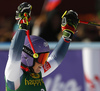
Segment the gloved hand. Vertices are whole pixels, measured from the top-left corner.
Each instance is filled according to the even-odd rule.
[[[62,22],[61,26],[63,34],[64,35],[62,35],[64,39],[71,40],[73,35],[74,34],[75,34],[78,23],[79,19],[78,18],[78,14],[72,10],[67,11],[69,12],[65,11],[65,12],[62,16]]]
[[[29,27],[31,16],[31,14],[32,6],[26,2],[24,2],[20,4],[17,9],[18,9],[16,12],[16,17],[15,17],[18,22],[19,28],[20,29],[28,29]]]

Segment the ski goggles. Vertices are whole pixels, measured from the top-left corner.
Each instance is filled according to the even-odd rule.
[[[37,62],[44,65],[48,58],[49,54],[49,52],[45,53],[40,53],[37,55],[39,55],[37,59],[36,57],[36,62]]]
[[[49,56],[49,52],[39,53],[33,53],[33,51],[26,46],[24,44],[23,51],[29,55],[30,56],[34,58],[36,62],[37,62],[44,65],[47,60],[48,56]]]

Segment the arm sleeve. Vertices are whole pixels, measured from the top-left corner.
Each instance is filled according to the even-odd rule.
[[[5,73],[6,81],[8,80],[13,82],[17,80],[19,78],[20,78],[23,73],[21,69],[20,70],[21,61],[21,57],[22,49],[23,47],[26,34],[25,35],[25,30],[18,30],[14,36],[11,42],[11,45],[9,51],[8,59],[7,64],[5,69]]]
[[[61,38],[53,51],[49,57],[46,64],[42,67],[41,71],[42,73],[43,78],[44,77],[51,73],[52,72],[60,65],[64,58],[68,49],[70,43],[65,42],[63,38]]]

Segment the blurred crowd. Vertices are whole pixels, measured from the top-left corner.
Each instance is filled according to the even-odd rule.
[[[38,16],[32,16],[31,22],[30,35],[34,35],[39,36],[50,42],[58,41],[61,37],[62,36],[61,25],[61,17],[63,13],[64,12],[62,12],[58,9],[57,8],[61,2],[61,0],[55,0],[56,2],[52,4],[53,3],[49,3],[50,0],[47,0],[44,5],[42,9],[41,14]],[[77,31],[73,37],[72,43],[73,42],[80,42],[78,41],[83,42],[99,42],[100,40],[100,27],[94,26],[83,24],[79,24],[77,28]],[[17,23],[13,18],[9,17],[0,16],[0,42],[10,42],[12,38],[16,31],[18,31],[18,25]],[[85,21],[91,21],[97,23],[99,23],[100,25],[100,15],[99,11],[100,12],[98,8],[100,8],[100,7],[96,7],[97,13],[95,14],[77,14],[79,15],[79,19]],[[97,5],[98,3],[100,0],[97,0]]]

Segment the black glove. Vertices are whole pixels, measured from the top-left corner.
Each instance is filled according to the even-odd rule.
[[[24,2],[20,4],[17,9],[16,14],[16,18],[15,16],[16,20],[18,20],[18,24],[20,29],[28,29],[31,17],[31,14],[32,6],[26,2]]]
[[[67,11],[69,12],[65,11],[65,12],[62,16],[62,24],[61,24],[63,35],[62,36],[67,39],[70,40],[71,40],[73,35],[76,31],[76,30],[78,23],[79,19],[78,18],[78,14],[72,10]]]

